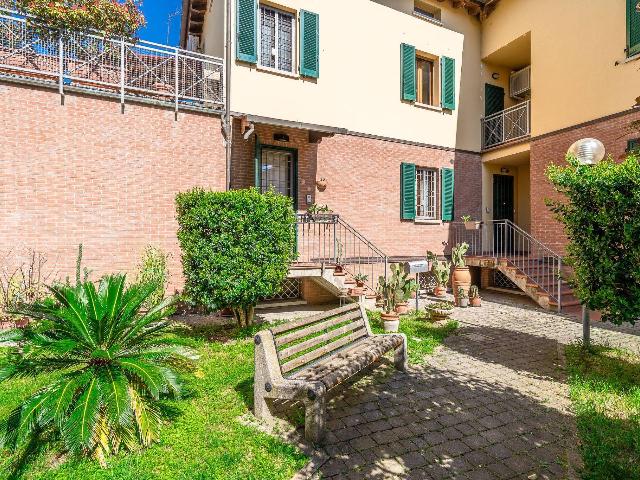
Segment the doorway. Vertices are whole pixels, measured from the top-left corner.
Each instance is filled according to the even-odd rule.
[[[271,189],[292,199],[295,209],[297,209],[297,156],[295,150],[276,147],[261,146],[260,150],[259,181],[257,182],[261,192],[265,192]]]
[[[514,221],[514,210],[515,206],[514,199],[514,177],[509,175],[493,174],[493,220],[497,222],[504,220]],[[494,247],[496,252],[500,252],[505,255],[512,252],[513,248],[513,240],[507,233],[506,226],[502,223],[494,223]]]

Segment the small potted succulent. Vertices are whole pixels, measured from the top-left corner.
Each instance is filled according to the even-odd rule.
[[[465,215],[461,217],[461,219],[464,223],[466,231],[467,230],[477,230],[479,229],[482,222],[472,220],[472,217],[468,215]]]
[[[381,314],[381,318],[385,333],[394,333],[398,331],[399,325],[399,315],[396,311],[396,300],[398,295],[397,288],[393,279],[385,280],[385,276],[380,276],[378,284],[378,290],[381,297],[383,310]]]
[[[444,301],[440,301],[426,306],[425,308],[428,314],[429,319],[433,322],[444,321],[448,320],[453,310],[453,305],[449,302]]]
[[[470,305],[473,307],[481,307],[481,298],[479,294],[479,290],[477,286],[473,284],[470,288],[469,293],[469,297]]]
[[[364,294],[364,289],[365,283],[368,279],[367,275],[361,273],[357,273],[353,278],[353,282],[354,280],[356,286],[350,289],[350,295],[355,297],[356,296],[360,296]]]
[[[469,297],[467,293],[463,287],[459,287],[457,293],[457,302],[459,307],[463,308],[467,308],[469,305]]]
[[[438,260],[437,256],[431,252],[427,252],[427,258],[432,264],[431,270],[436,282],[436,286],[434,290],[434,295],[437,297],[442,297],[446,296],[446,291],[450,276],[451,268],[451,263],[443,260],[443,261]]]

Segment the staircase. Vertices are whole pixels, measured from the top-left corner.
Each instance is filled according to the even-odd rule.
[[[389,257],[337,214],[297,214],[296,229],[298,258],[293,263],[289,272],[289,278],[309,278],[336,296],[340,296],[344,289],[355,287],[354,277],[359,274],[366,275],[365,287],[365,296],[375,297],[379,276],[387,277]],[[341,265],[344,273],[336,273],[336,265]]]
[[[572,290],[563,278],[568,273],[560,255],[554,252],[530,234],[509,220],[482,222],[481,224],[469,229],[463,222],[455,222],[451,224],[451,238],[450,245],[466,242],[470,246],[467,256],[467,265],[491,268],[498,270],[513,282],[518,288],[543,308],[561,311],[565,307],[580,305],[579,301],[573,294]]]

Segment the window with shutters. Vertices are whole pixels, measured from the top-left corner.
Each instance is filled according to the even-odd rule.
[[[416,171],[416,219],[421,220],[437,220],[437,204],[438,194],[437,190],[438,186],[437,184],[438,172],[434,169],[418,168]]]
[[[260,35],[259,42],[259,64],[264,67],[273,69],[289,73],[293,73],[295,69],[295,41],[296,37],[295,28],[296,27],[295,16],[291,13],[287,12],[264,5],[260,5],[259,30]]]
[[[416,56],[416,103],[424,105],[433,106],[439,105],[440,101],[439,96],[439,85],[438,76],[440,71],[438,58],[429,54],[418,52]]]
[[[632,56],[640,54],[640,1],[636,0],[627,0],[627,55]]]

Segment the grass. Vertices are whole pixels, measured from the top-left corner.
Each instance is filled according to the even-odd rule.
[[[581,451],[584,462],[583,480],[640,480],[640,356],[616,349],[597,346],[592,347],[589,352],[584,352],[580,345],[571,345],[566,349],[571,399],[576,413],[578,430],[581,442]]]
[[[50,451],[36,457],[24,476],[25,479],[52,480],[130,480],[267,479],[288,479],[307,463],[307,457],[294,447],[243,424],[239,417],[248,412],[252,406],[253,378],[253,346],[250,329],[240,332],[203,329],[188,334],[193,345],[201,354],[200,369],[185,382],[186,399],[166,403],[173,419],[161,431],[161,442],[136,454],[121,454],[110,459],[108,469],[101,469],[95,462],[72,460],[62,462]],[[15,380],[3,384],[0,390],[0,417],[4,417],[22,399],[47,382],[46,376],[35,380]],[[8,478],[8,464],[11,459],[6,452],[0,452],[0,478]]]
[[[458,324],[455,320],[451,320],[444,324],[434,324],[429,322],[426,318],[426,313],[423,309],[419,311],[411,311],[409,314],[401,316],[399,331],[406,334],[407,338],[409,357],[409,362],[413,364],[421,364],[425,363],[425,356],[432,353],[435,348],[442,343],[445,338],[451,334],[458,328]],[[370,323],[374,333],[382,333],[384,332],[379,312],[368,312]]]

